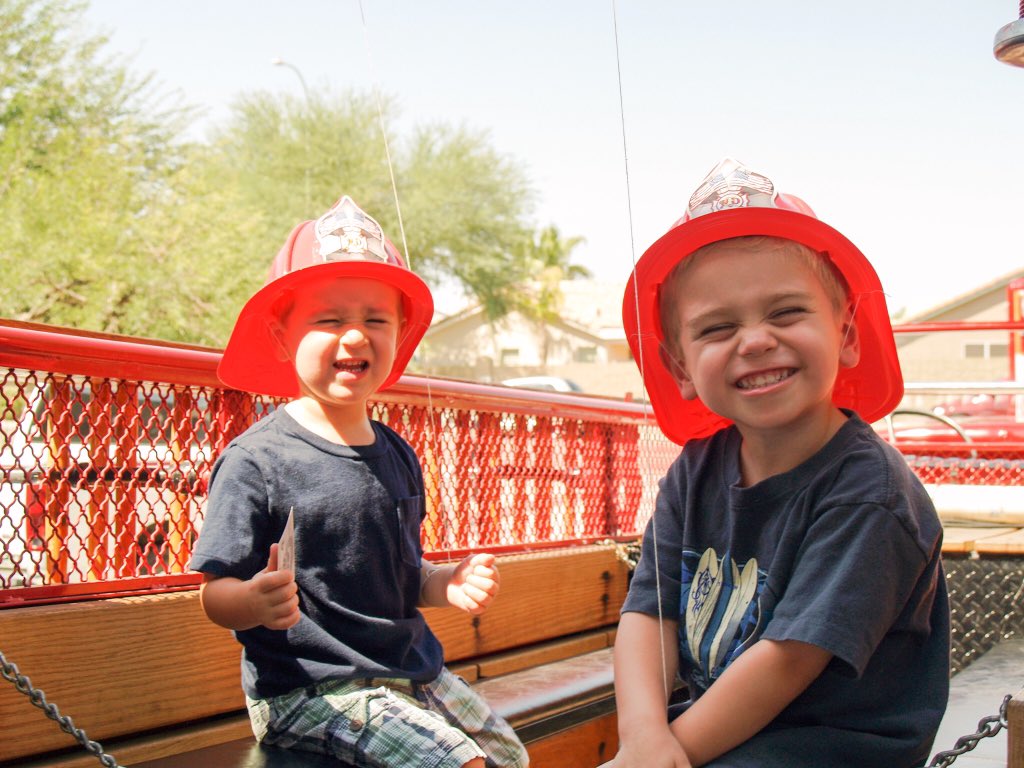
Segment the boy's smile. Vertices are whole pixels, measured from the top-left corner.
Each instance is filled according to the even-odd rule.
[[[788,368],[772,372],[754,374],[746,377],[737,382],[737,386],[741,389],[757,389],[769,386],[780,382],[795,374],[795,369]]]
[[[834,306],[818,277],[800,256],[785,252],[759,252],[732,246],[703,256],[689,268],[679,292],[679,386],[685,398],[699,397],[713,411],[735,422],[746,440],[804,436],[828,429],[837,412],[832,402],[832,390],[839,367],[857,363],[856,332]]]

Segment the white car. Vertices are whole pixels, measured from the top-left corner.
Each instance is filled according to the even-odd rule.
[[[550,391],[570,393],[579,393],[583,391],[581,387],[571,380],[559,377],[549,376],[530,376],[506,379],[500,383],[507,386]]]

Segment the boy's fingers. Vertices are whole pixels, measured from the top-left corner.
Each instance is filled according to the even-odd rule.
[[[488,568],[477,567],[467,576],[476,580],[483,580],[495,583],[496,585],[499,581],[499,576],[496,570]]]
[[[485,568],[492,568],[496,560],[494,553],[479,553],[473,556],[471,560],[472,565],[476,568],[484,567]]]
[[[490,602],[493,597],[492,593],[468,583],[464,585],[463,593],[471,602],[478,606],[482,606]]]
[[[271,544],[266,571],[269,572],[273,572],[278,570],[278,544],[276,543]]]
[[[495,579],[476,574],[472,574],[466,579],[466,584],[475,588],[487,594],[492,595],[496,593],[499,585]]]

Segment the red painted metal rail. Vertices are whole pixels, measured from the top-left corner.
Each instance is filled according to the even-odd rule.
[[[189,555],[202,526],[206,488],[213,460],[228,442],[280,402],[223,388],[215,377],[220,350],[0,320],[0,607],[191,588],[199,582],[188,570]],[[639,536],[653,508],[657,482],[679,450],[662,436],[644,404],[589,396],[530,391],[446,379],[406,376],[372,403],[373,416],[400,431],[415,446],[424,470],[428,512],[423,535],[428,557],[441,558],[481,549],[508,552]],[[937,445],[921,440],[901,446],[925,482],[997,485],[1024,484],[1024,444],[1012,455],[1002,443],[945,441]]]
[[[0,414],[4,418],[0,456],[0,606],[194,587],[198,578],[187,570],[192,545],[201,529],[206,486],[214,458],[230,440],[279,403],[274,400],[222,388],[216,378],[219,350],[0,321]],[[407,376],[372,403],[373,416],[395,428],[414,444],[423,464],[428,501],[423,543],[430,557],[448,557],[472,550],[517,551],[608,539],[635,539],[651,512],[657,480],[679,450],[663,438],[643,405],[587,396],[535,392],[452,380]]]

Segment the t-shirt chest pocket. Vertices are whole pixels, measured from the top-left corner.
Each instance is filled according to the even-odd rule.
[[[399,548],[403,562],[408,565],[416,568],[420,567],[422,556],[422,548],[420,540],[420,531],[424,508],[424,496],[413,496],[399,499],[396,505],[399,539]]]

